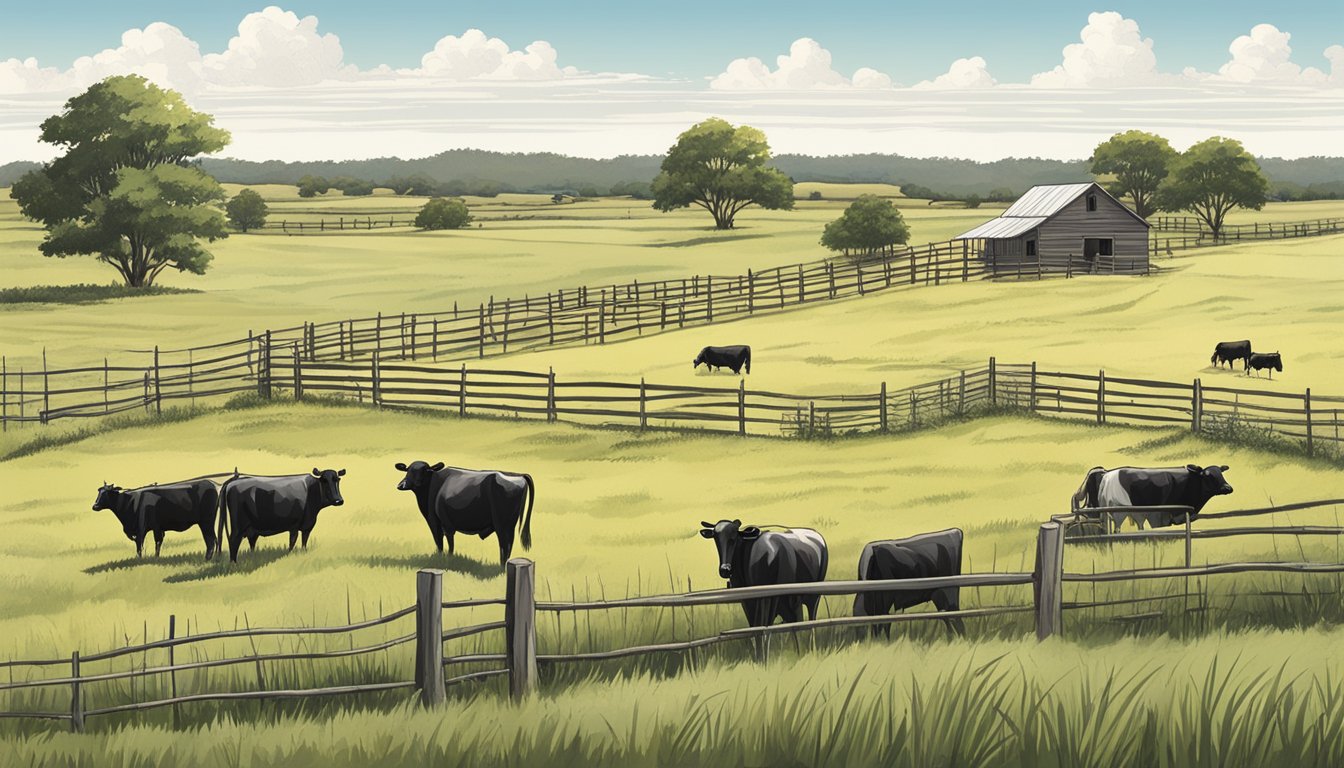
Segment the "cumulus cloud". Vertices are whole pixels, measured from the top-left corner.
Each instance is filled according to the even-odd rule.
[[[204,56],[202,65],[206,75],[212,83],[229,86],[262,86],[279,87],[314,84],[325,80],[347,78],[357,73],[356,68],[343,64],[343,50],[337,35],[318,33],[318,19],[314,16],[301,17],[275,6],[270,6],[261,11],[248,14],[238,26],[238,34],[232,38],[225,52]]]
[[[1258,24],[1250,30],[1249,34],[1237,37],[1229,46],[1230,60],[1221,67],[1216,75],[1209,79],[1234,83],[1303,84],[1322,84],[1331,79],[1324,72],[1313,67],[1303,68],[1290,60],[1292,50],[1289,44],[1291,34],[1281,31],[1272,24]],[[1330,59],[1330,51],[1337,46],[1327,49],[1326,56]],[[1336,70],[1344,69],[1336,65]]]
[[[63,73],[53,67],[41,67],[37,59],[32,57],[22,60],[11,58],[0,62],[0,93],[22,93],[46,91],[61,87],[64,81]]]
[[[557,50],[546,41],[535,41],[522,50],[512,50],[502,39],[489,37],[479,29],[471,28],[460,36],[449,35],[438,40],[433,50],[425,54],[418,69],[400,70],[402,74],[424,75],[454,80],[521,80],[526,81],[553,80],[579,73],[574,67],[561,68],[557,64]]]
[[[1062,62],[1052,70],[1034,75],[1030,81],[1033,86],[1052,88],[1083,88],[1099,86],[1120,86],[1150,84],[1163,78],[1157,71],[1152,38],[1142,38],[1137,22],[1113,11],[1089,13],[1087,25],[1080,32],[1081,43],[1072,43],[1064,48]]]
[[[1329,81],[1333,84],[1340,85],[1344,85],[1344,45],[1332,45],[1324,51],[1324,55],[1331,65],[1331,71],[1329,77]]]
[[[988,71],[986,60],[978,55],[970,58],[959,58],[953,62],[946,73],[938,76],[931,80],[922,81],[913,87],[920,90],[956,90],[990,88],[997,82]]]
[[[717,90],[795,90],[800,91],[855,88],[862,89],[884,89],[893,87],[891,77],[870,68],[857,69],[852,78],[847,78],[832,67],[832,54],[816,41],[807,37],[797,39],[791,44],[789,53],[776,57],[776,68],[772,70],[760,59],[755,57],[734,59],[724,71],[710,81],[710,88]]]
[[[160,85],[190,92],[198,90],[202,86],[201,53],[197,43],[183,34],[180,29],[162,22],[154,22],[142,29],[131,29],[122,34],[122,46],[104,50],[92,56],[79,57],[65,75],[71,86],[82,88],[112,75],[138,74]]]

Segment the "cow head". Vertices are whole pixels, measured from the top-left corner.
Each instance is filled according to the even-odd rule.
[[[1271,363],[1273,369],[1279,372],[1283,372],[1283,366],[1280,353],[1277,352],[1272,354]]]
[[[92,511],[109,510],[116,511],[116,506],[121,494],[122,488],[113,484],[103,483],[100,487],[95,501],[92,506]]]
[[[754,526],[743,527],[740,520],[722,520],[715,524],[702,521],[701,536],[707,539],[713,539],[718,550],[719,558],[719,575],[726,580],[733,576],[733,562],[742,543],[757,539],[760,535],[760,530]]]
[[[334,470],[329,469],[323,470],[313,468],[311,475],[317,479],[322,502],[330,506],[342,506],[344,502],[340,492],[340,478],[346,474],[346,469]]]
[[[693,359],[693,369],[696,368],[705,361],[704,358],[704,350]]]
[[[1214,465],[1202,468],[1194,464],[1188,464],[1187,468],[1198,483],[1201,493],[1210,498],[1215,496],[1232,494],[1233,490],[1222,474],[1230,468],[1226,465]]]
[[[444,462],[439,462],[431,465],[423,461],[414,461],[409,466],[403,463],[394,464],[397,470],[406,473],[397,486],[397,490],[406,491],[413,491],[428,488],[434,474],[444,468]]]

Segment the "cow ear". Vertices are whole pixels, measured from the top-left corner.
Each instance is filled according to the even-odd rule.
[[[716,526],[712,523],[701,521],[701,526],[708,529],[712,529]]]
[[[1186,467],[1190,472],[1197,474],[1201,473],[1203,470],[1201,467],[1195,464],[1187,464]]]
[[[337,473],[338,476],[344,476],[346,473],[346,469],[342,468]]]
[[[752,540],[758,538],[761,532],[760,529],[755,526],[748,526],[740,531],[741,538],[745,540]]]
[[[320,477],[321,473],[317,467],[312,468],[312,475],[316,477]]]
[[[733,524],[740,527],[741,523],[740,519],[733,519]]]
[[[443,469],[445,465],[443,462],[438,462],[429,467],[430,470],[436,472]]]
[[[398,462],[393,466],[396,470],[404,472],[408,470],[407,466],[403,463]]]
[[[1229,470],[1229,466],[1227,465],[1221,465],[1220,467],[1220,471],[1225,472]]]
[[[704,538],[709,539],[713,538],[715,534],[714,530],[711,528],[703,528],[699,530],[699,534]]]

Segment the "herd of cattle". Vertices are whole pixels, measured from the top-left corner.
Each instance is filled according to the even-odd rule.
[[[208,478],[127,490],[104,483],[92,509],[113,511],[141,557],[145,537],[152,533],[157,557],[166,531],[186,531],[199,526],[210,560],[227,537],[231,562],[235,562],[243,539],[253,548],[259,537],[288,533],[290,551],[300,539],[305,549],[321,509],[345,504],[339,487],[346,470],[314,469],[309,474],[261,477],[235,474],[218,486]],[[501,565],[509,559],[517,531],[526,550],[531,546],[530,524],[536,487],[530,474],[471,470],[416,461],[394,465],[403,476],[395,488],[413,493],[440,554],[445,536],[452,554],[455,533],[497,538]],[[806,527],[767,532],[736,519],[701,523],[700,535],[715,542],[719,574],[730,588],[825,581],[830,555],[824,536]],[[1090,469],[1074,497],[1074,510],[1107,507],[1187,506],[1197,515],[1213,497],[1233,493],[1223,475],[1227,465],[1153,469],[1129,467]],[[904,538],[868,542],[859,556],[859,580],[897,580],[961,575],[963,532],[956,528]],[[959,588],[864,592],[855,597],[855,616],[879,616],[932,601],[937,611],[959,611]],[[820,596],[813,594],[747,599],[741,605],[750,626],[766,626],[778,619],[788,622],[816,619]],[[946,622],[959,635],[964,629],[958,616]],[[1183,518],[1164,520],[1156,525],[1186,522]]]
[[[1243,360],[1245,375],[1250,375],[1251,370],[1257,371],[1268,369],[1271,380],[1273,371],[1283,372],[1282,358],[1279,352],[1267,353],[1258,353],[1253,351],[1251,342],[1247,340],[1219,342],[1216,346],[1210,362],[1220,367],[1225,363],[1231,368],[1234,361]]]

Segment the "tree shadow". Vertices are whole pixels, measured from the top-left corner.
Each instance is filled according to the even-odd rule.
[[[290,555],[300,556],[304,550],[297,549],[292,553],[285,547],[269,547],[249,552],[244,548],[239,553],[239,559],[236,564],[230,563],[227,551],[208,563],[203,561],[196,563],[198,567],[178,573],[171,574],[162,579],[166,583],[184,583],[253,572]]]
[[[375,555],[366,557],[359,560],[362,564],[374,567],[411,570],[428,569],[437,569],[462,574],[483,581],[492,580],[503,573],[503,567],[493,562],[482,562],[456,554],[451,555],[447,554],[430,553],[421,555]]]

